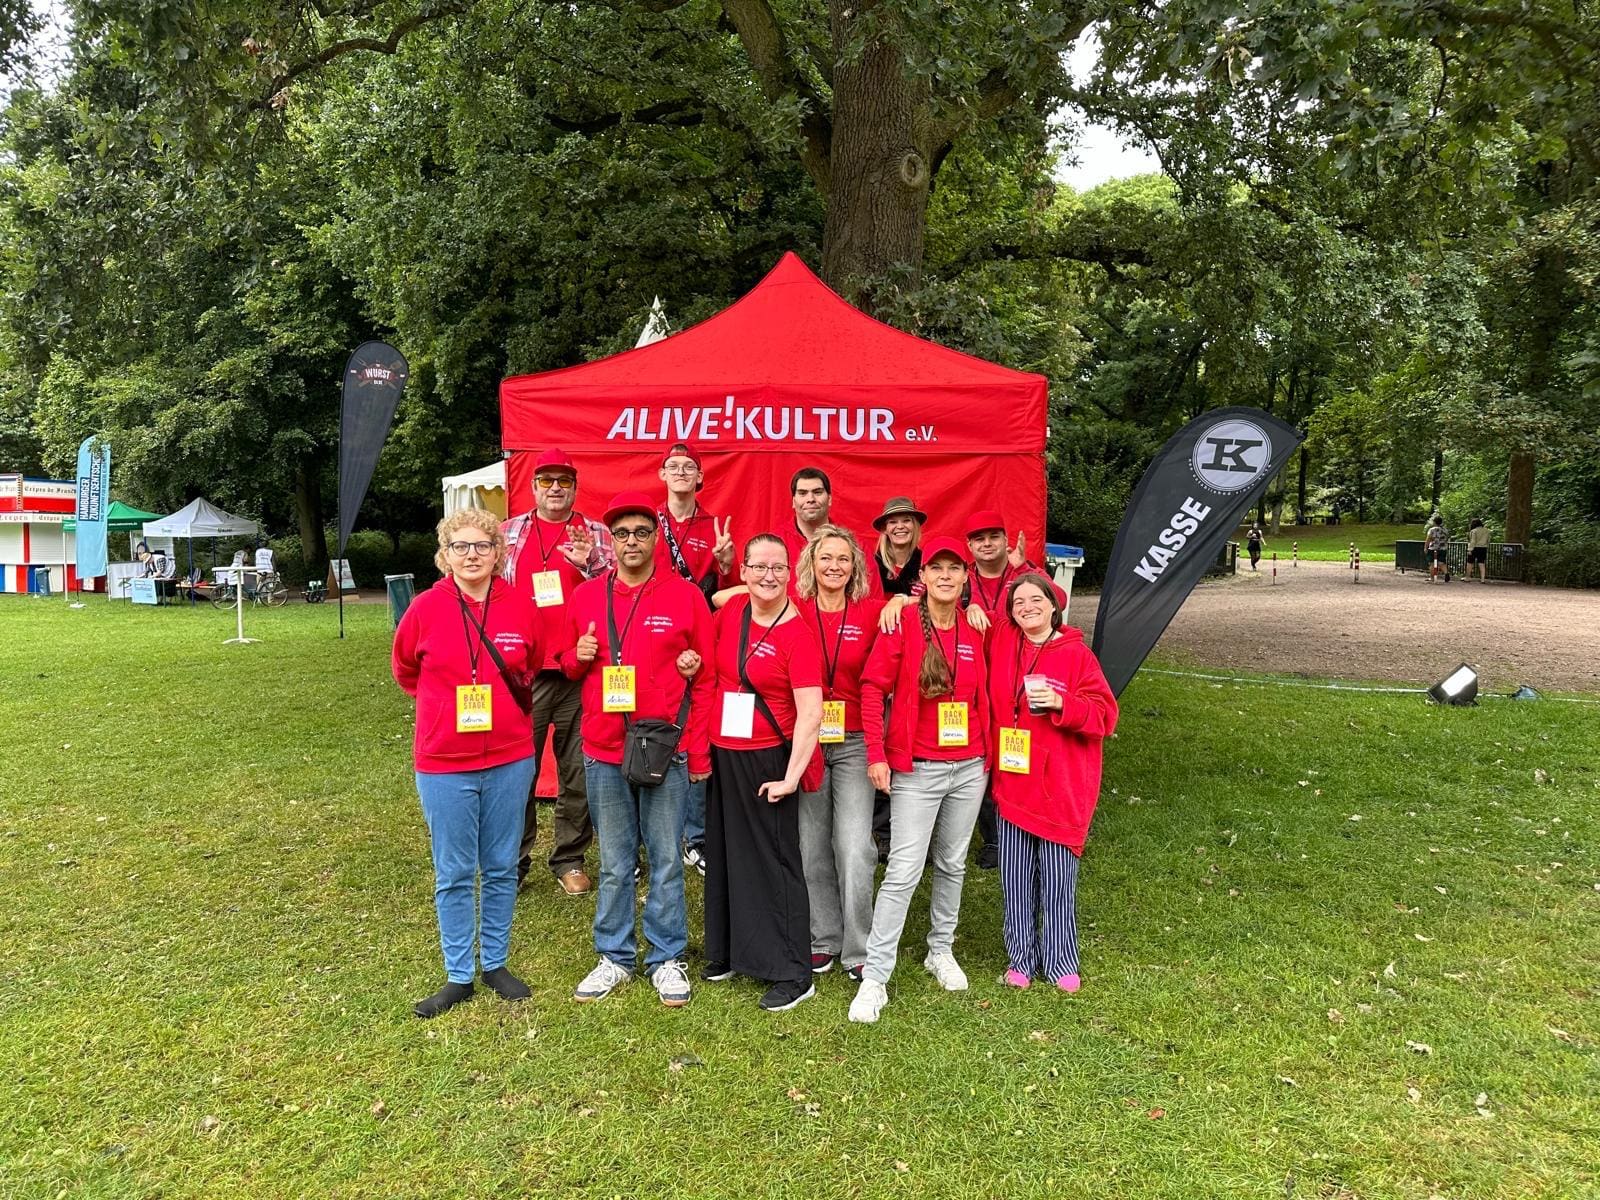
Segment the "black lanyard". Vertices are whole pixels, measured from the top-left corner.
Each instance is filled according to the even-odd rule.
[[[621,665],[623,642],[630,629],[645,591],[653,580],[653,572],[644,582],[640,584],[621,635],[619,636],[615,619],[614,596],[614,585],[617,572],[613,570],[607,577],[607,601],[608,635],[610,646],[610,654],[613,666]]]
[[[990,601],[982,582],[984,577],[975,567],[972,578],[982,606],[988,615],[994,615],[1003,597],[1006,583],[1010,576],[1011,568],[1008,564],[1000,576],[994,600]]]
[[[468,603],[457,582],[456,590],[462,616],[464,634],[467,644],[472,683],[477,685],[477,670],[481,643],[487,640],[486,628],[493,591],[491,581],[491,590],[486,594],[483,606],[483,619],[481,625],[475,617],[470,617]],[[470,619],[473,626],[477,626],[478,638],[473,638],[473,632],[468,623]]]
[[[546,549],[542,535],[542,521],[536,511],[530,518],[534,524],[536,538],[539,546],[541,559],[540,561],[541,569],[546,570],[550,569],[550,550]],[[563,534],[567,534],[569,541],[571,536],[566,532],[573,518],[582,520],[582,516],[575,511],[560,526]],[[558,551],[562,542],[558,537],[553,548]],[[570,565],[570,561],[563,556],[562,561]]]
[[[1054,640],[1054,631],[1044,642],[1037,645],[1032,663],[1027,672],[1021,672],[1022,649],[1023,643],[1031,641],[1019,630],[1015,657],[1014,672],[1013,725],[1019,726],[1022,703],[1022,697],[1025,691],[1024,677],[1034,673],[1044,649]]]
[[[688,564],[677,539],[672,530],[672,518],[670,508],[665,507],[658,512],[660,527],[665,538],[670,557],[678,574],[686,580],[693,581],[692,570]],[[686,532],[700,516],[697,504],[695,509],[684,522]]]
[[[826,635],[823,625],[820,601],[814,601],[819,629],[819,641],[825,668],[828,697],[832,698],[835,676],[840,657],[844,629],[848,616],[849,599],[846,597],[835,642],[833,657],[829,660],[826,647]]]
[[[747,605],[742,616],[738,664],[738,672],[742,684],[750,686],[753,693],[757,690],[749,681],[747,671],[747,664],[755,655],[787,613],[791,602],[786,597],[784,606],[773,623],[765,627],[765,631],[753,649],[748,649],[750,628],[753,618],[753,605]]]

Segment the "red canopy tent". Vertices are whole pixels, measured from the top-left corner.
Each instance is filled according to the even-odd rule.
[[[823,284],[798,257],[789,252],[751,292],[714,317],[660,342],[574,367],[502,381],[501,401],[509,512],[532,508],[532,463],[540,450],[556,445],[570,452],[580,471],[578,510],[597,517],[613,493],[630,487],[665,493],[655,472],[673,442],[691,442],[702,456],[706,480],[702,501],[708,511],[732,515],[736,542],[793,521],[787,481],[798,466],[819,465],[833,480],[833,518],[862,534],[890,496],[908,495],[930,516],[926,531],[961,535],[965,517],[976,508],[999,508],[1012,531],[1022,530],[1041,553],[1045,526],[1044,450],[1048,383],[1042,375],[1014,371],[903,333],[860,312]]]

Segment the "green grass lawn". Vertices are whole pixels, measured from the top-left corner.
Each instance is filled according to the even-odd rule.
[[[1393,563],[1395,554],[1394,543],[1398,540],[1422,540],[1424,533],[1423,525],[1365,524],[1346,523],[1341,525],[1283,526],[1277,536],[1268,533],[1263,551],[1268,559],[1275,550],[1282,563],[1290,562],[1293,544],[1298,541],[1300,558],[1309,561],[1347,561],[1351,541],[1359,548],[1364,562]],[[1242,557],[1244,538],[1249,526],[1248,522],[1237,530],[1234,539],[1240,542]]]
[[[757,984],[701,985],[687,1009],[664,1011],[644,982],[592,1007],[567,998],[591,963],[589,903],[534,886],[520,899],[511,962],[536,988],[532,1002],[510,1007],[487,995],[433,1023],[414,1020],[407,1007],[441,980],[425,834],[409,773],[410,705],[387,678],[387,615],[375,604],[349,609],[342,643],[331,606],[246,614],[260,645],[224,647],[232,615],[92,602],[86,609],[0,596],[0,1197],[736,1196],[741,1197],[1568,1197],[1600,1194],[1600,863],[1600,710],[1553,702],[1432,710],[1418,699],[1142,676],[1129,689],[1081,882],[1084,991],[1003,991],[999,879],[970,874],[957,950],[974,982],[969,994],[944,995],[920,969],[925,887],[878,1027],[849,1025],[847,980],[824,976],[816,999],[777,1017],[759,1011]],[[693,942],[700,930],[698,879],[691,882]]]

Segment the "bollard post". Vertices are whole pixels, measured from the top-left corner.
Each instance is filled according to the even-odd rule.
[[[1349,545],[1349,552],[1348,556],[1347,569],[1355,569],[1357,554],[1355,545],[1352,541]]]
[[[1298,562],[1298,542],[1294,541],[1292,544],[1292,560],[1291,564],[1292,568],[1297,568]]]
[[[1353,573],[1353,583],[1359,584],[1360,558],[1360,553],[1359,549],[1353,549],[1352,567]]]
[[[1277,552],[1273,552],[1272,558],[1271,577],[1271,584],[1275,585],[1276,581],[1278,556]]]

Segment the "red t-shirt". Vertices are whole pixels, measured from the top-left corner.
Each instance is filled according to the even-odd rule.
[[[970,758],[982,751],[987,731],[977,731],[977,698],[984,682],[984,673],[981,666],[982,641],[961,619],[951,631],[934,629],[934,641],[953,668],[954,684],[952,691],[937,697],[920,700],[912,745],[912,758],[952,761]],[[968,742],[966,746],[940,747],[938,714],[939,704],[964,701],[968,707]]]
[[[862,600],[848,601],[844,610],[839,612],[821,612],[813,599],[797,601],[803,619],[817,637],[821,658],[824,699],[845,702],[845,731],[862,731],[861,698],[861,675],[876,637],[883,601],[870,595]]]
[[[546,669],[559,669],[557,656],[565,626],[566,608],[578,586],[587,581],[587,576],[570,562],[560,547],[570,541],[570,527],[586,527],[586,519],[575,510],[566,522],[556,523],[545,520],[535,512],[529,518],[515,550],[511,575],[516,589],[534,603],[542,623],[545,658],[540,667]],[[561,602],[541,607],[537,605],[534,575],[546,571],[556,571],[561,581]]]
[[[721,586],[730,586],[738,580],[722,576],[718,570],[714,553],[716,516],[699,508],[686,520],[680,521],[672,516],[668,507],[663,504],[657,511],[659,525],[654,556],[659,568],[677,574],[677,568],[667,541],[669,529],[690,572],[688,582],[697,585],[709,574],[716,575]]]
[[[746,691],[739,673],[740,625],[749,606],[749,596],[736,596],[718,612],[715,620],[717,697],[711,716],[711,743],[723,749],[750,749],[776,747],[793,736],[796,721],[795,688],[823,686],[821,658],[815,634],[802,615],[770,628],[751,621],[745,673],[778,722],[781,732],[774,731],[759,709],[755,713],[752,738],[731,738],[722,734],[722,694]]]

